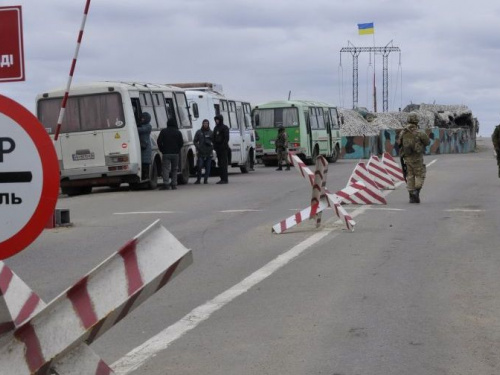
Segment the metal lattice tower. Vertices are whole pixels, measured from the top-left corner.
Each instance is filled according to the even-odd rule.
[[[382,54],[383,60],[383,112],[388,112],[388,57],[391,52],[398,52],[401,54],[399,47],[389,46],[392,42],[392,40],[389,44],[384,47],[343,47],[340,51],[341,54],[347,52],[351,53],[353,60],[353,108],[356,108],[358,105],[358,57],[361,52],[377,53]]]

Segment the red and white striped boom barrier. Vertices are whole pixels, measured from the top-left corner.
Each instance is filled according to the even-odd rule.
[[[333,209],[335,213],[345,224],[348,230],[354,230],[355,223],[353,219],[341,205],[341,199],[335,194],[333,194],[326,189],[326,178],[328,170],[328,164],[326,160],[323,156],[319,156],[316,161],[316,169],[314,173],[307,167],[297,155],[289,153],[289,158],[292,165],[298,170],[301,175],[309,181],[312,187],[312,192],[311,205],[276,224],[272,228],[273,233],[282,233],[307,219],[316,219],[316,228],[321,224],[321,212],[329,207]],[[356,187],[352,187],[352,192],[358,191]]]
[[[2,368],[9,369],[8,375],[45,374],[50,370],[56,370],[58,374],[112,374],[111,369],[87,346],[108,330],[192,263],[192,253],[157,221],[135,237],[115,253],[40,311],[12,331],[0,347],[0,361]]]
[[[72,80],[76,65],[78,55],[82,39],[89,8],[91,0],[86,0],[86,4],[84,9],[84,13],[82,21],[80,30],[78,36],[76,49],[74,55],[71,66],[66,88],[65,94],[62,101],[61,108],[58,119],[54,140],[58,141],[60,130],[64,116],[69,93]]]

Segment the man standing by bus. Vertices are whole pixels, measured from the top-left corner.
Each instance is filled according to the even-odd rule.
[[[290,165],[288,159],[288,136],[286,132],[284,127],[281,125],[278,129],[278,133],[277,137],[275,141],[275,150],[277,154],[278,162],[278,168],[275,170],[280,171],[284,169],[282,167],[283,159],[286,163],[286,170],[290,170]]]
[[[159,190],[167,190],[171,188],[173,190],[177,189],[177,173],[179,162],[180,153],[184,143],[183,137],[181,132],[178,128],[175,118],[170,118],[167,122],[167,127],[161,130],[157,140],[157,144],[160,151],[163,154],[162,159],[162,171],[163,185]],[[171,181],[170,185],[168,184],[170,173],[171,175]]]
[[[213,132],[213,139],[214,149],[216,152],[220,174],[220,180],[217,184],[228,184],[228,163],[229,141],[229,128],[224,124],[223,120],[223,116],[219,114],[214,117],[215,125]]]

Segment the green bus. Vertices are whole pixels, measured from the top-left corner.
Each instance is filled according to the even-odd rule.
[[[267,166],[276,163],[277,157],[274,144],[277,135],[278,127],[283,126],[288,134],[289,151],[298,155],[308,165],[314,164],[317,156],[322,155],[330,162],[335,163],[339,157],[341,144],[340,123],[337,108],[327,103],[303,100],[285,100],[283,101],[274,101],[255,106],[252,112],[252,117],[255,127],[257,140],[256,145],[256,159]]]

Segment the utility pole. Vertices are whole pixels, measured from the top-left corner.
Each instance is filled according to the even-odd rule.
[[[398,52],[401,54],[399,47],[392,46],[392,40],[384,47],[355,47],[351,42],[347,42],[352,46],[341,48],[340,53],[351,53],[353,60],[353,108],[358,107],[358,57],[360,53],[365,52],[382,54],[383,60],[383,112],[388,112],[388,57],[391,52]],[[375,84],[375,80],[374,83],[374,109],[376,113]]]

